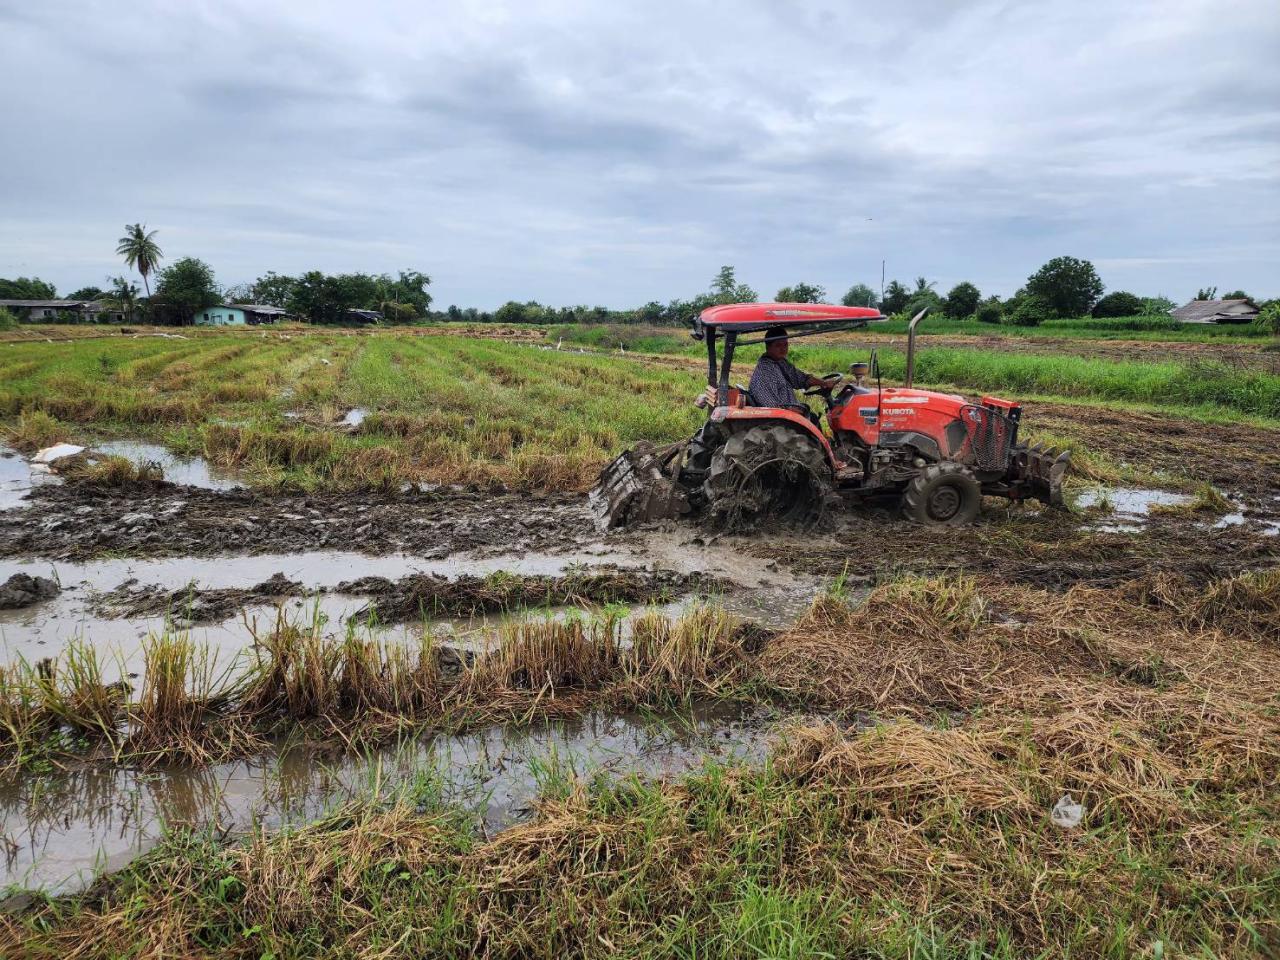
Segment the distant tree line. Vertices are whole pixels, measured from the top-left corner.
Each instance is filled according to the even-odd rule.
[[[621,310],[583,305],[553,307],[534,301],[510,301],[492,311],[454,306],[432,311],[431,278],[416,269],[387,274],[307,272],[294,277],[270,271],[251,283],[221,289],[208,263],[186,255],[161,268],[163,254],[153,232],[140,223],[127,225],[115,252],[142,278],[146,296],[125,276],[110,278],[108,288],[82,287],[66,299],[104,301],[109,311],[151,323],[189,325],[201,311],[222,303],[254,303],[282,308],[298,319],[317,324],[350,324],[357,310],[388,323],[435,321],[518,324],[628,323],[681,327],[710,305],[759,301],[758,292],[738,279],[733,265],[721,266],[706,290],[687,299],[648,302],[636,308]],[[935,282],[919,275],[911,286],[894,279],[879,294],[865,283],[854,283],[840,299],[844,305],[877,308],[887,317],[911,316],[924,309],[953,318],[1033,327],[1051,319],[1080,317],[1119,318],[1143,315],[1166,315],[1175,305],[1165,297],[1140,297],[1125,290],[1108,293],[1092,262],[1062,255],[1044,264],[1010,297],[986,296],[972,282],[959,282],[944,295],[935,290]],[[37,278],[0,279],[0,299],[56,300],[55,286]],[[828,293],[821,285],[801,282],[781,287],[773,297],[776,302],[825,303]],[[1260,301],[1265,325],[1280,312],[1274,301]],[[1217,287],[1200,288],[1196,299],[1215,299]],[[1226,293],[1222,299],[1249,298],[1243,290]]]

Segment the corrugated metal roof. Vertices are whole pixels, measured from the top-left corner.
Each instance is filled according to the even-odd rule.
[[[31,300],[9,299],[0,299],[0,307],[11,307],[34,308],[41,307],[65,309],[70,308],[77,308],[85,305],[86,301],[60,300]]]
[[[1211,322],[1218,316],[1240,317],[1258,313],[1258,308],[1248,299],[1233,299],[1229,300],[1217,299],[1215,300],[1194,300],[1172,312],[1173,317],[1186,322]]]
[[[288,312],[284,308],[268,305],[246,304],[237,303],[228,305],[232,308],[250,312],[268,314],[278,314],[283,315]]]

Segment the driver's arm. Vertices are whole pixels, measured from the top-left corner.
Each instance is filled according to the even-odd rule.
[[[805,384],[806,388],[830,387],[835,378],[828,380],[821,379],[812,375],[806,374],[807,380]]]

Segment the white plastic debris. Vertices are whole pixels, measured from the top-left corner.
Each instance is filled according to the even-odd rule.
[[[325,365],[331,365],[331,361],[329,359],[325,358],[320,358],[320,362]]]
[[[32,459],[32,463],[49,464],[60,459],[82,453],[85,447],[68,443],[60,443],[39,450]]]
[[[1060,828],[1067,829],[1078,827],[1082,821],[1084,813],[1084,807],[1080,804],[1073,801],[1072,796],[1068,793],[1061,796],[1053,807],[1050,816],[1052,823]]]

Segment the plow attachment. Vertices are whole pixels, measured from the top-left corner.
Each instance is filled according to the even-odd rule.
[[[1009,473],[1013,482],[1024,490],[1026,495],[1034,498],[1051,507],[1063,507],[1062,483],[1070,462],[1070,451],[1059,452],[1056,448],[1045,448],[1039,444],[1029,446],[1020,444],[1010,454]]]
[[[641,443],[620,455],[603,470],[597,483],[589,495],[589,504],[601,530],[655,520],[679,518],[691,512],[688,492],[679,482],[679,473],[688,443],[684,442],[657,448],[648,443]]]

